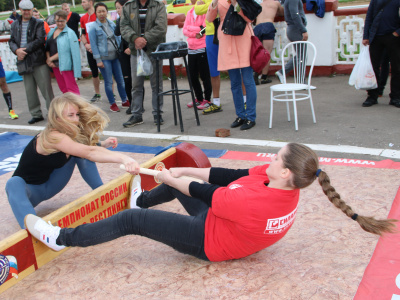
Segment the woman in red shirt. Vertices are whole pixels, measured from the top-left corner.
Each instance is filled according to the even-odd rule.
[[[275,243],[287,233],[294,221],[297,210],[300,189],[309,186],[317,178],[324,192],[332,203],[349,217],[358,222],[363,229],[369,232],[380,235],[386,232],[395,232],[394,220],[378,220],[368,217],[359,216],[343,201],[330,184],[330,180],[327,174],[319,169],[318,157],[309,147],[295,143],[290,143],[281,149],[270,165],[259,166],[249,169],[236,170],[220,168],[177,168],[163,171],[156,176],[165,183],[152,190],[141,192],[140,179],[137,175],[132,185],[131,200],[131,208],[96,223],[82,225],[73,229],[56,227],[33,215],[29,215],[25,218],[26,228],[37,238],[51,248],[57,251],[67,246],[76,246],[85,247],[109,241],[128,234],[141,235],[166,244],[181,252],[209,261],[221,261],[241,258],[261,250]],[[184,215],[147,208],[176,199],[177,198],[190,215]],[[210,183],[203,184],[185,179],[179,179],[183,175],[196,177]]]

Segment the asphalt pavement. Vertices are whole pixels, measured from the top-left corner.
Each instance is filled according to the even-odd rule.
[[[189,141],[204,149],[223,149],[254,152],[277,152],[284,142],[296,142],[308,144],[321,156],[373,160],[391,159],[400,162],[400,108],[389,105],[388,87],[382,97],[378,99],[379,104],[366,108],[360,106],[366,97],[366,93],[348,85],[348,75],[341,75],[329,77],[313,77],[312,84],[318,88],[312,92],[317,123],[313,123],[309,101],[304,101],[297,103],[299,130],[295,131],[293,116],[291,122],[287,121],[285,103],[274,103],[274,112],[273,127],[269,130],[270,96],[270,85],[279,83],[275,77],[272,83],[257,86],[257,112],[256,127],[242,132],[239,128],[231,129],[230,125],[236,118],[229,79],[221,79],[221,104],[224,111],[205,116],[199,111],[200,127],[196,123],[194,110],[186,107],[187,103],[191,101],[190,94],[181,95],[180,99],[183,119],[184,132],[180,131],[180,126],[174,124],[172,96],[164,96],[163,118],[165,122],[159,134],[153,120],[151,102],[151,90],[149,80],[145,81],[144,123],[130,128],[124,128],[122,124],[130,118],[123,109],[117,113],[110,111],[102,81],[101,88],[102,100],[96,104],[108,113],[111,120],[105,134],[118,136],[120,143],[150,146],[166,146],[177,141]],[[27,135],[34,135],[46,124],[44,120],[31,126],[27,123],[31,118],[28,110],[23,82],[9,84],[13,100],[14,110],[19,116],[18,120],[9,119],[5,104],[0,105],[0,132],[11,131]],[[82,96],[89,100],[94,94],[92,79],[80,79],[78,83]],[[215,130],[219,128],[230,129],[231,137],[215,138]],[[188,89],[187,78],[179,78],[178,83],[179,89]],[[55,79],[51,79],[55,96],[61,94]],[[170,89],[170,80],[164,79],[164,90]],[[45,118],[47,112],[43,98],[42,107]]]

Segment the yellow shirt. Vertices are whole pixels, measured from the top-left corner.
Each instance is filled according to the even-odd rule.
[[[206,3],[204,4],[198,5],[196,1],[196,3],[194,11],[196,14],[197,15],[203,15],[207,13],[209,5],[211,4],[212,0],[202,0]],[[206,35],[214,35],[215,30],[213,22],[208,22],[206,19]]]

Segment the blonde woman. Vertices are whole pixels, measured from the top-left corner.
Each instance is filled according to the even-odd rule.
[[[108,116],[100,109],[88,103],[78,95],[69,92],[52,99],[48,115],[48,122],[44,130],[33,138],[26,147],[23,152],[18,166],[12,177],[8,181],[6,185],[6,191],[11,208],[20,226],[24,229],[24,217],[28,214],[35,214],[34,207],[57,194],[65,187],[72,175],[75,165],[77,165],[83,178],[93,190],[103,184],[98,172],[95,162],[124,164],[127,170],[136,175],[139,170],[139,165],[134,159],[121,153],[110,151],[105,148],[117,146],[117,138],[110,137],[100,143],[100,135],[110,120]]]

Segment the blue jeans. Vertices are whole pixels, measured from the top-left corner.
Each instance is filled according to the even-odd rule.
[[[132,234],[146,237],[165,244],[184,254],[188,254],[207,261],[209,261],[204,251],[204,234],[205,222],[209,208],[205,203],[198,199],[187,196],[175,189],[163,184],[150,191],[146,191],[142,193],[138,199],[137,205],[143,209],[128,209],[110,217],[91,224],[84,224],[74,228],[62,228],[56,242],[59,245],[84,247],[95,245],[113,240],[123,236]],[[184,215],[146,208],[174,200],[176,197],[190,215]]]
[[[68,183],[72,175],[75,166],[76,164],[83,178],[92,189],[95,189],[103,184],[99,174],[95,163],[85,159],[74,157],[72,156],[68,162],[63,167],[56,169],[52,172],[48,181],[40,185],[28,184],[21,177],[17,176],[11,177],[7,182],[6,187],[6,191],[10,205],[17,220],[21,228],[25,228],[24,219],[27,214],[32,214],[36,215],[34,208],[43,201],[51,198],[62,190]]]
[[[114,95],[112,89],[113,80],[112,79],[113,75],[117,85],[118,92],[122,101],[125,102],[127,99],[127,95],[125,89],[125,85],[121,67],[119,60],[117,58],[112,60],[103,60],[104,68],[99,68],[104,79],[105,88],[106,94],[110,104],[111,105],[115,103]]]
[[[252,121],[256,121],[256,108],[257,92],[256,87],[253,76],[253,70],[250,66],[244,68],[228,70],[229,75],[231,82],[231,89],[233,96],[234,103],[237,117],[248,120]],[[244,106],[242,86],[242,79],[246,90],[246,110]]]

